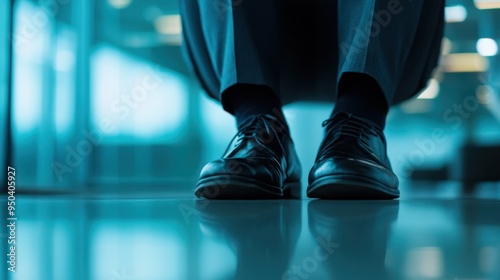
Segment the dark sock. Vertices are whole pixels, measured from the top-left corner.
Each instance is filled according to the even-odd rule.
[[[389,108],[384,94],[376,80],[367,74],[359,73],[344,73],[339,83],[338,98],[332,116],[338,113],[343,112],[351,114],[355,116],[367,119],[378,125],[382,130],[385,126],[385,123]]]
[[[227,111],[235,116],[238,128],[242,126],[240,125],[251,116],[262,114],[267,114],[279,118],[285,126],[287,128],[286,122],[283,114],[281,102],[272,89],[266,86],[243,84],[237,84],[227,89],[223,94],[223,103],[224,107]]]

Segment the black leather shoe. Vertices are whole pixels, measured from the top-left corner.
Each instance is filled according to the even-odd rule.
[[[214,199],[257,199],[291,197],[300,197],[300,187],[301,167],[288,131],[279,119],[270,115],[257,115],[250,118],[243,124],[222,158],[208,163],[202,170],[195,192],[195,196]]]
[[[325,137],[321,145],[314,165],[309,174],[309,185],[307,191],[307,195],[312,198],[339,199],[393,199],[399,197],[398,179],[392,170],[386,151],[386,141],[382,131],[376,125],[369,121],[346,113],[339,113],[324,122],[325,132]]]

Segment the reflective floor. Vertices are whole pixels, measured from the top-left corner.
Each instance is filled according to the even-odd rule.
[[[104,279],[109,280],[176,279],[441,279],[500,279],[500,201],[481,199],[420,199],[393,201],[330,201],[308,200],[228,201],[195,200],[189,197],[177,199],[131,197],[118,199],[89,197],[70,195],[18,196],[17,220],[17,272],[2,275],[17,279]]]

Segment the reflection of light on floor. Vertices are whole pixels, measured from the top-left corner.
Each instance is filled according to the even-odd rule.
[[[499,256],[499,252],[500,248],[496,248],[492,247],[488,246],[490,247],[484,247],[480,249],[479,254],[479,266],[482,272],[488,272],[493,271],[495,267],[498,263],[500,261]]]
[[[434,278],[440,277],[443,273],[443,254],[440,248],[434,247],[421,247],[423,248],[418,248],[408,251],[406,260],[405,265],[405,270],[407,277],[411,279]]]
[[[174,227],[155,220],[128,221],[112,220],[99,220],[94,224],[90,233],[92,237],[90,242],[91,266],[91,279],[112,279],[117,276],[126,277],[135,277],[131,279],[182,279],[182,275],[186,275],[186,254],[182,239]]]
[[[41,260],[42,259],[47,260],[47,263],[51,263],[56,262],[55,259],[49,252],[54,252],[44,250],[44,244],[48,244],[47,239],[50,237],[41,233],[46,232],[50,232],[50,229],[46,230],[48,225],[47,221],[39,220],[30,220],[26,219],[22,223],[22,227],[17,232],[17,240],[21,240],[24,242],[19,242],[17,247],[18,262],[22,262],[23,269],[19,269],[14,273],[17,279],[38,279],[38,272],[42,271],[47,268]],[[66,262],[60,265],[67,265]],[[39,234],[32,234],[37,233]]]
[[[198,279],[202,280],[205,279],[230,279],[235,272],[236,268],[236,257],[229,247],[225,244],[213,241],[208,239],[204,239],[200,249],[200,260],[204,260],[200,263]]]
[[[54,279],[71,279],[72,273],[70,267],[71,263],[67,260],[71,260],[71,251],[67,249],[72,247],[72,236],[73,234],[71,226],[67,221],[58,221],[53,223],[52,234],[54,240],[53,245],[51,249],[53,253],[55,259],[60,260],[58,261],[64,260],[64,262],[58,264],[54,263],[53,269]]]
[[[269,226],[249,220],[249,228],[242,229],[241,221],[217,223],[222,212],[213,212],[215,220],[202,218],[203,212],[195,212],[190,220],[178,211],[180,205],[192,205],[192,198],[179,199],[172,193],[168,199],[162,199],[153,193],[146,197],[121,199],[118,193],[90,199],[83,196],[52,198],[21,198],[18,215],[23,218],[17,232],[19,269],[13,276],[13,280],[78,279],[134,280],[151,279],[199,280],[220,279],[253,279],[282,279],[282,277],[252,277],[264,269],[281,276],[295,265],[300,265],[309,257],[314,257],[313,252],[318,245],[314,231],[324,226],[321,235],[332,233],[335,240],[342,227],[355,229],[362,216],[345,214],[341,219],[328,218],[318,219],[308,206],[315,201],[301,200],[258,201],[264,208],[279,202],[281,211],[277,225]],[[366,221],[374,227],[370,235],[346,234],[338,250],[326,262],[318,262],[318,269],[306,279],[402,279],[417,280],[426,279],[445,280],[500,279],[500,221],[493,215],[499,212],[500,202],[492,200],[466,200],[427,199],[423,200],[400,200],[398,218],[388,232],[376,230],[386,228],[386,211],[377,216],[368,215]],[[288,268],[278,266],[258,267],[257,260],[265,257],[269,250],[285,250],[290,253],[267,255],[276,257],[277,263],[286,257]],[[239,231],[253,228],[259,237],[281,237],[275,245],[254,243],[249,238],[254,237]],[[269,219],[269,211],[248,212],[245,216],[257,221]],[[363,269],[367,273],[373,271],[371,277],[353,278],[349,267]],[[289,243],[283,243],[287,236],[299,234],[299,240]],[[238,214],[242,208],[229,206],[222,211]],[[303,215],[289,215],[285,213],[291,209],[302,210]],[[368,245],[358,251],[348,244],[361,244]],[[383,250],[385,245],[386,259],[384,267],[381,261]],[[332,214],[335,210],[337,202],[332,202]],[[353,209],[359,206],[358,202],[352,202]]]

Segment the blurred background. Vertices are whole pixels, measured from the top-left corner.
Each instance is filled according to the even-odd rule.
[[[84,1],[54,0],[47,1],[17,0],[0,2],[0,32],[9,36],[2,36],[0,43],[0,129],[3,133],[0,142],[2,164],[15,167],[17,171],[17,191],[29,193],[50,192],[95,192],[140,190],[191,196],[200,170],[207,161],[221,156],[227,144],[236,131],[233,119],[204,94],[181,56],[182,32],[177,0],[88,0]],[[448,0],[446,6],[446,28],[440,65],[427,89],[416,98],[392,109],[386,130],[393,167],[401,179],[402,197],[455,197],[465,195],[500,198],[500,56],[497,49],[500,39],[500,1],[486,0]],[[332,105],[321,103],[296,103],[285,107],[304,169],[304,183],[322,136],[321,121],[328,117]]]

